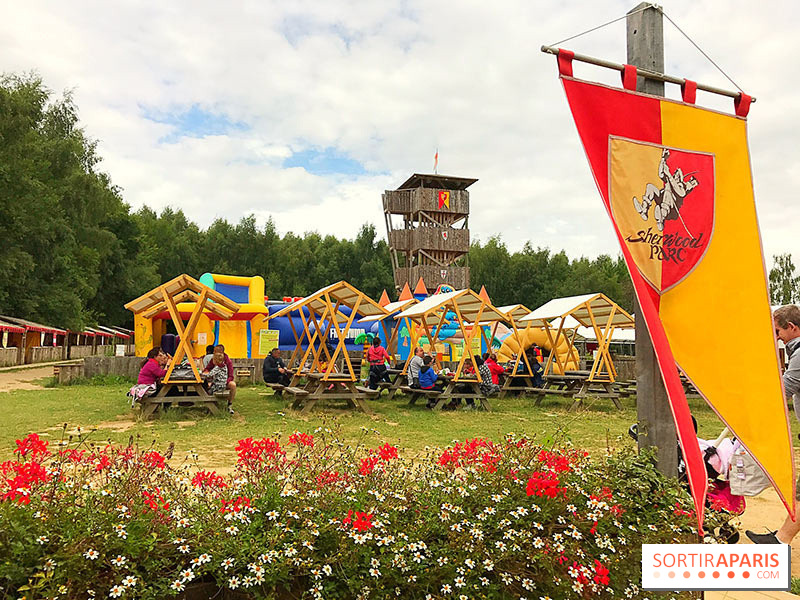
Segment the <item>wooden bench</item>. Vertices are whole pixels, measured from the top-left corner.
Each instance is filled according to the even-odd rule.
[[[373,390],[367,387],[361,386],[355,386],[355,389],[361,393],[371,397],[377,397],[381,392],[381,388]]]
[[[287,387],[282,384],[276,383],[264,383],[267,387],[272,389],[275,393],[274,395],[281,395],[281,394],[286,388]]]
[[[287,386],[283,388],[282,392],[283,391],[292,395],[297,396],[306,396],[310,394],[310,392],[304,389],[296,387]]]
[[[410,395],[409,406],[413,406],[419,398],[423,397],[428,398],[439,398],[444,392],[433,390],[426,390],[418,388],[412,388],[408,386],[400,386],[400,391]],[[440,409],[447,401],[447,398],[440,398],[433,408],[436,410]]]

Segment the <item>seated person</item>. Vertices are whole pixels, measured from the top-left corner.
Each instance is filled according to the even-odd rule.
[[[213,357],[214,349],[214,344],[210,345],[207,345],[206,350],[205,356],[201,357],[201,370],[206,368],[211,361]]]
[[[420,370],[419,379],[419,384],[421,390],[430,391],[442,392],[443,388],[437,384],[438,375],[431,366],[433,360],[431,356],[426,355],[423,360],[423,366]],[[436,403],[436,399],[429,399],[428,404],[428,408],[432,408]]]
[[[214,349],[212,360],[203,371],[203,375],[208,378],[209,384],[209,393],[214,394],[229,390],[228,402],[227,403],[229,413],[233,414],[234,412],[232,405],[236,392],[236,384],[234,380],[234,371],[232,361],[225,352],[223,345],[217,345]]]
[[[500,386],[493,382],[493,374],[489,366],[484,360],[477,357],[475,359],[479,361],[479,373],[481,381],[480,386],[480,390],[485,396],[489,396],[500,391]]]
[[[425,355],[423,349],[420,347],[416,347],[414,351],[414,355],[411,359],[408,364],[407,374],[408,386],[412,388],[419,388],[419,373],[424,364],[423,359]]]
[[[292,372],[288,369],[280,356],[280,351],[277,346],[270,351],[270,353],[264,360],[262,368],[262,375],[265,383],[273,383],[285,386],[290,386]],[[275,394],[280,395],[281,391],[279,389]]]
[[[372,345],[367,352],[367,359],[370,365],[369,376],[369,388],[374,390],[378,388],[378,383],[381,381],[390,382],[389,374],[385,363],[389,362],[391,359],[385,348],[380,345],[381,341],[379,337],[375,336],[373,340]]]
[[[136,384],[154,385],[159,384],[167,372],[167,366],[169,362],[169,356],[162,351],[160,347],[156,346],[148,352],[146,358],[142,363]]]
[[[156,393],[160,385],[161,381],[166,374],[169,358],[158,345],[149,351],[141,365],[136,385],[131,387],[128,393],[133,399],[132,404]]]
[[[537,352],[537,348],[535,345],[530,347],[526,353],[531,369],[532,380],[534,387],[542,388],[544,384],[543,374],[544,368],[539,359],[541,355]]]
[[[484,362],[484,366],[486,366],[491,374],[492,384],[499,385],[500,381],[500,376],[504,374],[505,371],[503,367],[498,364],[496,354],[487,352],[483,355]]]

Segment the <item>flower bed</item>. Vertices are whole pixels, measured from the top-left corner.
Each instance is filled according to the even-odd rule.
[[[17,441],[17,460],[0,464],[0,586],[15,598],[168,598],[201,581],[255,597],[360,598],[619,598],[639,595],[641,544],[697,540],[690,498],[676,483],[663,479],[654,469],[651,457],[626,451],[595,462],[575,448],[547,448],[512,434],[500,443],[478,438],[420,456],[404,457],[399,449],[388,444],[375,448],[345,445],[327,428],[313,434],[294,433],[285,440],[248,438],[237,442],[238,460],[230,476],[193,469],[190,460],[171,467],[171,455],[129,446],[94,446],[84,441],[52,449],[34,434]]]

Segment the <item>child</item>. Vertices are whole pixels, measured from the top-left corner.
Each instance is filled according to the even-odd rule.
[[[419,385],[421,390],[441,392],[444,389],[436,384],[438,376],[434,369],[430,366],[433,359],[427,354],[423,359],[423,366],[420,370],[419,377]],[[427,404],[428,409],[436,405],[436,399],[430,398]]]

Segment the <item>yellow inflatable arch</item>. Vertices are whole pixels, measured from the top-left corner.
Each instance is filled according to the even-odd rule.
[[[548,351],[553,351],[549,340],[544,328],[529,327],[511,334],[506,337],[497,353],[498,362],[508,362],[513,360],[512,355],[518,355],[528,349],[531,345],[535,344]],[[567,370],[579,370],[579,356],[577,351],[571,343],[562,335],[554,351],[559,357]],[[553,359],[551,368],[554,374],[563,374],[557,362]],[[550,334],[555,338],[555,331]]]

